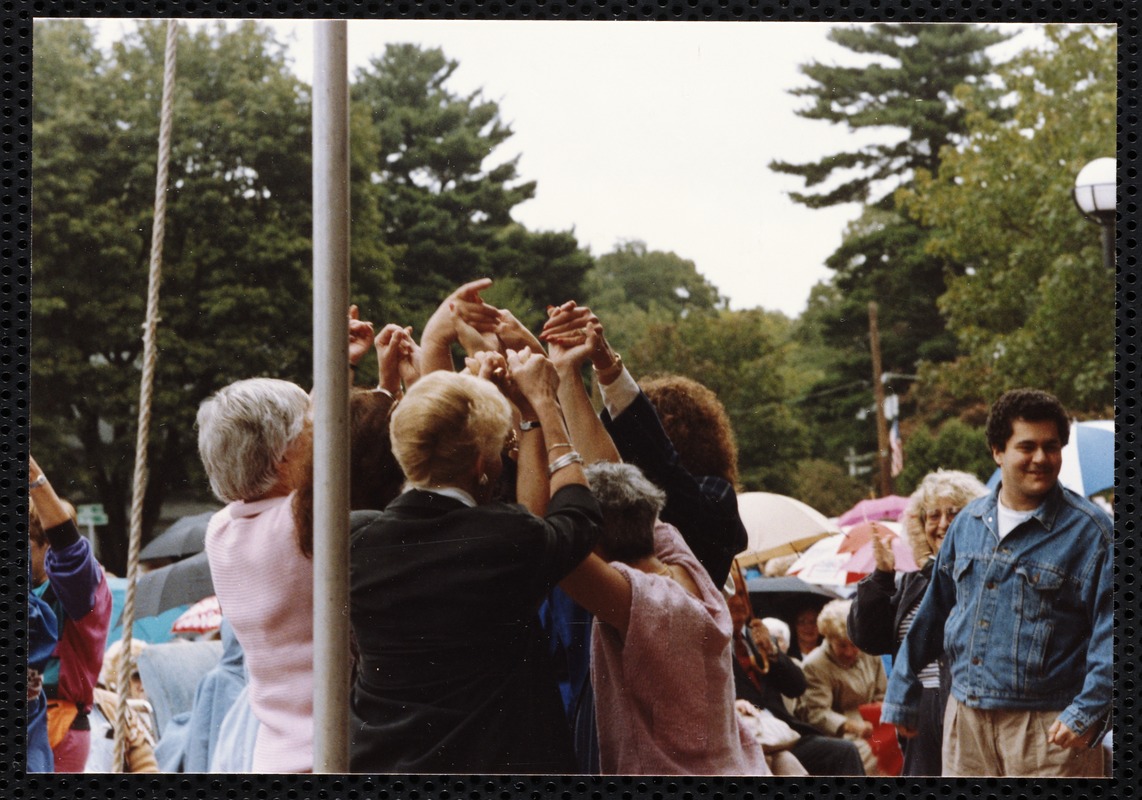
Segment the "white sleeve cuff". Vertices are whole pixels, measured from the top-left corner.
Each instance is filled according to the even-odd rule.
[[[600,384],[600,391],[606,408],[612,419],[616,418],[632,404],[639,394],[640,388],[624,365],[619,377],[610,384],[605,386]]]

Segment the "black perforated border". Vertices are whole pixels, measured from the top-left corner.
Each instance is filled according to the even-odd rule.
[[[1134,749],[1138,723],[1134,716],[1137,506],[1138,263],[1137,229],[1138,65],[1139,31],[1137,1],[947,0],[592,0],[495,0],[486,3],[443,0],[425,3],[343,0],[339,2],[121,1],[4,2],[0,43],[0,89],[4,100],[0,136],[0,481],[0,671],[0,798],[326,798],[333,800],[448,798],[479,800],[549,797],[634,800],[679,797],[687,800],[752,798],[927,797],[1015,798],[1060,797],[1134,797],[1138,785]],[[756,22],[766,20],[877,22],[1116,22],[1119,27],[1119,196],[1116,389],[1118,440],[1116,508],[1116,778],[1106,781],[800,779],[796,780],[532,777],[222,776],[23,776],[26,577],[25,537],[28,394],[31,149],[31,69],[32,17],[148,16],[321,18],[338,16],[395,18],[600,20],[669,19]]]

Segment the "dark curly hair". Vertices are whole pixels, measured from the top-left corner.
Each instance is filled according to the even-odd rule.
[[[737,486],[737,449],[729,417],[723,405],[712,390],[692,379],[677,375],[662,375],[643,380],[641,387],[655,407],[664,428],[680,456],[682,466],[695,476],[717,476]]]
[[[1044,391],[1032,389],[1015,389],[1004,393],[991,407],[986,424],[986,435],[988,446],[994,450],[1003,450],[1013,433],[1013,423],[1017,418],[1032,422],[1055,421],[1061,443],[1064,447],[1069,439],[1070,422],[1065,409],[1056,397]]]
[[[392,453],[389,435],[389,420],[394,404],[393,400],[383,393],[355,388],[350,395],[350,461],[349,474],[351,510],[381,510],[400,493],[405,476]],[[313,558],[313,504],[314,500],[313,455],[311,447],[303,467],[305,476],[294,497],[292,510],[299,548],[305,557]]]

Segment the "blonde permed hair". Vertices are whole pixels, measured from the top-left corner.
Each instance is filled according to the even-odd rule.
[[[943,500],[960,509],[973,500],[988,493],[986,486],[975,476],[962,471],[939,469],[925,476],[910,498],[903,518],[905,531],[917,565],[921,567],[934,555],[924,531],[926,510],[936,505]]]
[[[847,620],[852,600],[838,600],[831,601],[825,605],[819,613],[817,623],[818,629],[822,636],[848,639]]]
[[[481,454],[488,461],[499,458],[512,424],[510,405],[494,385],[470,374],[435,371],[417,381],[393,411],[390,432],[393,453],[412,486],[455,486],[465,483]]]

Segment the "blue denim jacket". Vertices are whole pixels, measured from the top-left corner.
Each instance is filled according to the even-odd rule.
[[[1062,710],[1059,719],[1080,736],[1093,725],[1099,726],[1096,742],[1108,726],[1113,694],[1113,578],[1112,521],[1102,509],[1058,484],[1031,517],[999,541],[997,506],[999,489],[970,503],[954,520],[937,555],[929,588],[898,654],[882,709],[882,721],[916,727],[920,685],[915,672],[944,651],[950,664],[953,696],[966,706],[979,709]]]

